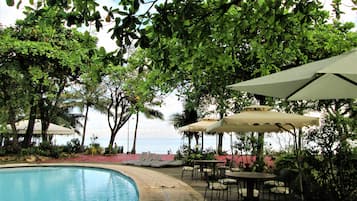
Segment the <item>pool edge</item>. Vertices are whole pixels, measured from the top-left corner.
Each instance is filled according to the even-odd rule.
[[[116,171],[123,174],[132,179],[135,183],[138,190],[139,196],[139,201],[181,201],[188,200],[199,201],[203,200],[202,195],[196,191],[191,187],[187,184],[179,180],[167,175],[154,171],[139,167],[127,166],[116,164],[87,163],[19,163],[17,164],[4,164],[0,165],[0,168],[23,167],[60,166],[64,166],[91,167],[108,169]]]

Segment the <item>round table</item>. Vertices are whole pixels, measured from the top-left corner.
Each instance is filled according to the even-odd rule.
[[[263,181],[273,179],[277,176],[274,174],[258,172],[230,172],[225,174],[227,175],[225,176],[239,180],[245,181],[247,185],[247,195],[246,200],[250,201],[255,199],[254,198],[253,194],[254,188],[254,184],[259,181]]]

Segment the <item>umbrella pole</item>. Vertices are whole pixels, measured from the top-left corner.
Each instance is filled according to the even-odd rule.
[[[201,153],[203,153],[204,145],[203,146],[204,140],[204,132],[201,132],[202,137],[201,138],[201,142],[202,140],[201,145]]]
[[[294,132],[291,132],[291,131],[287,129],[282,126],[280,125],[282,124],[277,123],[276,126],[280,128],[285,131],[286,131],[294,136],[294,147],[297,160],[298,169],[299,175],[299,185],[300,191],[301,201],[304,201],[303,183],[302,166],[301,167],[300,154],[301,145],[300,140],[300,134],[297,139],[296,129],[294,125],[292,124],[287,124],[290,125],[292,127]],[[298,141],[299,138],[299,142],[296,141]]]
[[[233,142],[232,131],[230,134],[230,139],[231,153],[231,160],[229,166],[230,164],[230,168],[232,168],[233,164],[233,156],[234,158],[233,149]]]

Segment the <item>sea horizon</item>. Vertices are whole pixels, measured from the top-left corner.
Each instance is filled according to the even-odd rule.
[[[157,136],[143,137],[137,137],[136,144],[136,153],[150,152],[160,154],[176,154],[177,151],[181,149],[182,146],[188,144],[188,139],[179,135],[175,137],[161,137]],[[114,142],[116,143],[118,147],[121,146],[123,147],[123,152],[126,153],[131,151],[133,144],[133,138],[131,137],[127,138],[123,136],[118,136]],[[92,143],[98,143],[102,148],[108,147],[110,136],[97,136],[98,138],[92,142],[91,138],[92,136],[86,136],[84,145],[88,146]],[[216,150],[217,144],[216,136],[204,136],[204,150]],[[81,141],[81,136],[75,135],[77,136],[56,136],[54,139],[54,145],[66,145],[71,139],[76,138]],[[225,136],[223,142],[223,150],[229,152],[230,152],[230,141],[229,136]],[[192,148],[196,145],[195,140],[192,140],[191,144]],[[201,144],[201,138],[199,142]]]

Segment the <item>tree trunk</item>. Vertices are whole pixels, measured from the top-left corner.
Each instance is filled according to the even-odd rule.
[[[218,155],[222,155],[223,151],[222,152],[223,142],[223,133],[219,133],[218,136],[218,142],[217,153]],[[220,119],[223,119],[224,115],[224,113],[220,112]]]
[[[113,147],[114,142],[116,134],[112,132],[111,135],[108,147],[108,153],[112,153]]]
[[[12,131],[13,135],[13,141],[14,145],[17,145],[18,143],[18,134],[15,123],[16,123],[15,120],[14,116],[11,114],[15,114],[11,111],[12,109],[9,109],[10,114],[9,118]],[[11,106],[9,107],[11,108]]]
[[[202,139],[201,146],[201,153],[203,153],[204,145],[204,134],[202,131],[201,141]]]
[[[194,137],[195,137],[196,148],[197,146],[198,148],[199,142],[199,136],[200,138],[199,133],[195,133]]]
[[[136,116],[136,123],[134,133],[133,145],[132,147],[131,154],[135,154],[136,152],[136,145],[137,133],[139,118],[139,111],[137,111]]]
[[[264,159],[264,133],[258,133],[257,146],[257,155],[256,162],[258,166],[257,167],[256,171],[261,172],[264,170],[264,164],[265,166]]]
[[[191,136],[189,133],[188,138],[188,146],[189,156],[191,153]]]
[[[86,106],[86,110],[85,115],[83,128],[82,137],[81,146],[83,149],[84,145],[85,137],[86,133],[86,129],[88,117],[89,107],[88,103]]]
[[[218,155],[222,155],[223,153],[222,147],[223,145],[223,133],[219,133],[218,136],[218,144],[217,151]]]
[[[48,107],[45,106],[45,99],[43,98],[41,98],[39,102],[39,106],[41,123],[41,132],[42,142],[46,142],[48,141],[47,136],[47,131],[49,124],[49,118],[48,111]]]
[[[36,110],[37,106],[36,105],[32,105],[30,109],[30,112],[28,124],[24,141],[25,143],[24,142],[25,147],[29,147],[31,144],[33,132],[36,116]],[[33,103],[33,100],[31,100],[31,103]]]
[[[264,167],[264,133],[258,133],[257,148],[257,156],[256,162],[258,165],[258,171],[263,171]],[[260,105],[264,105],[266,100],[265,96],[257,95],[256,94],[256,99],[258,100]]]
[[[3,138],[4,140],[3,134],[0,134],[0,149],[3,145]]]

